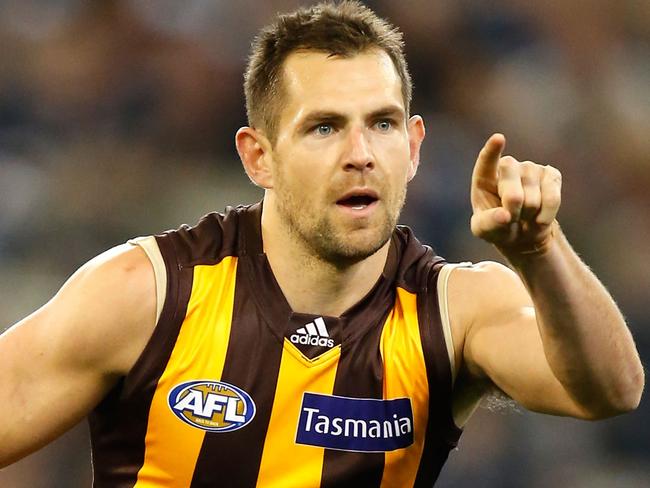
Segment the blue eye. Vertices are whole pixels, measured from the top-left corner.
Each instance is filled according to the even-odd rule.
[[[376,126],[380,131],[385,132],[391,129],[392,125],[391,121],[387,120],[382,120],[378,122],[377,122]]]
[[[333,127],[329,124],[321,124],[317,126],[316,126],[315,130],[316,134],[322,136],[326,136],[331,135],[333,131]]]

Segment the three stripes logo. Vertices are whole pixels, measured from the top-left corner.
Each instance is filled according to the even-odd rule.
[[[296,344],[326,347],[334,347],[334,340],[330,337],[326,327],[326,325],[322,317],[318,317],[313,321],[298,329],[289,338],[292,343]]]

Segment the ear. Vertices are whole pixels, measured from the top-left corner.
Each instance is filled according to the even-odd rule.
[[[237,150],[245,170],[248,176],[254,184],[265,189],[271,189],[273,186],[273,181],[271,168],[269,164],[270,161],[271,147],[270,141],[259,131],[250,127],[241,127],[236,134],[235,141]]]
[[[407,128],[408,134],[410,154],[410,166],[408,174],[408,182],[415,176],[420,160],[420,148],[426,132],[424,122],[421,116],[415,115],[409,119]]]

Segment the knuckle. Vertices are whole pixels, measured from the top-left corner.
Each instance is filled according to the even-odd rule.
[[[521,163],[520,162],[521,170],[523,173],[530,174],[539,175],[541,167],[537,164],[531,161],[525,161]]]
[[[555,172],[559,173],[559,170],[554,166],[550,164],[545,165],[545,167],[546,170],[551,172]]]
[[[519,163],[514,157],[507,155],[506,156],[502,156],[499,161],[500,166],[511,166],[518,165]]]
[[[546,165],[545,170],[554,181],[561,182],[562,178],[562,174],[558,169],[553,166],[549,165]]]
[[[526,182],[538,184],[541,180],[545,168],[538,164],[531,161],[525,161],[521,163],[521,169],[522,179],[526,178]]]

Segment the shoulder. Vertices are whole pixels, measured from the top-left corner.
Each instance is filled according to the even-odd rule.
[[[488,324],[493,324],[506,319],[510,315],[517,313],[523,307],[530,306],[530,298],[522,282],[516,273],[506,266],[500,263],[492,261],[485,261],[465,266],[456,266],[450,267],[446,288],[448,312],[456,360],[456,369],[460,370],[463,366],[462,362],[466,341],[469,334]]]
[[[152,264],[144,251],[140,246],[127,243],[115,247],[97,256],[86,263],[74,273],[59,293],[64,293],[69,289],[75,289],[80,298],[99,298],[98,294],[103,293],[104,301],[124,300],[128,302],[151,290],[154,285]]]
[[[491,308],[501,303],[506,304],[528,296],[521,280],[515,272],[503,264],[492,261],[484,261],[475,264],[455,268],[450,275],[448,289],[449,299],[452,304],[469,312],[477,312],[483,307]],[[474,310],[478,306],[479,310]]]
[[[140,247],[129,243],[125,243],[112,248],[98,255],[83,265],[73,276],[73,278],[80,279],[89,277],[95,275],[101,275],[108,278],[117,277],[131,281],[138,276],[138,274],[147,269],[147,265],[149,261],[144,252]]]

